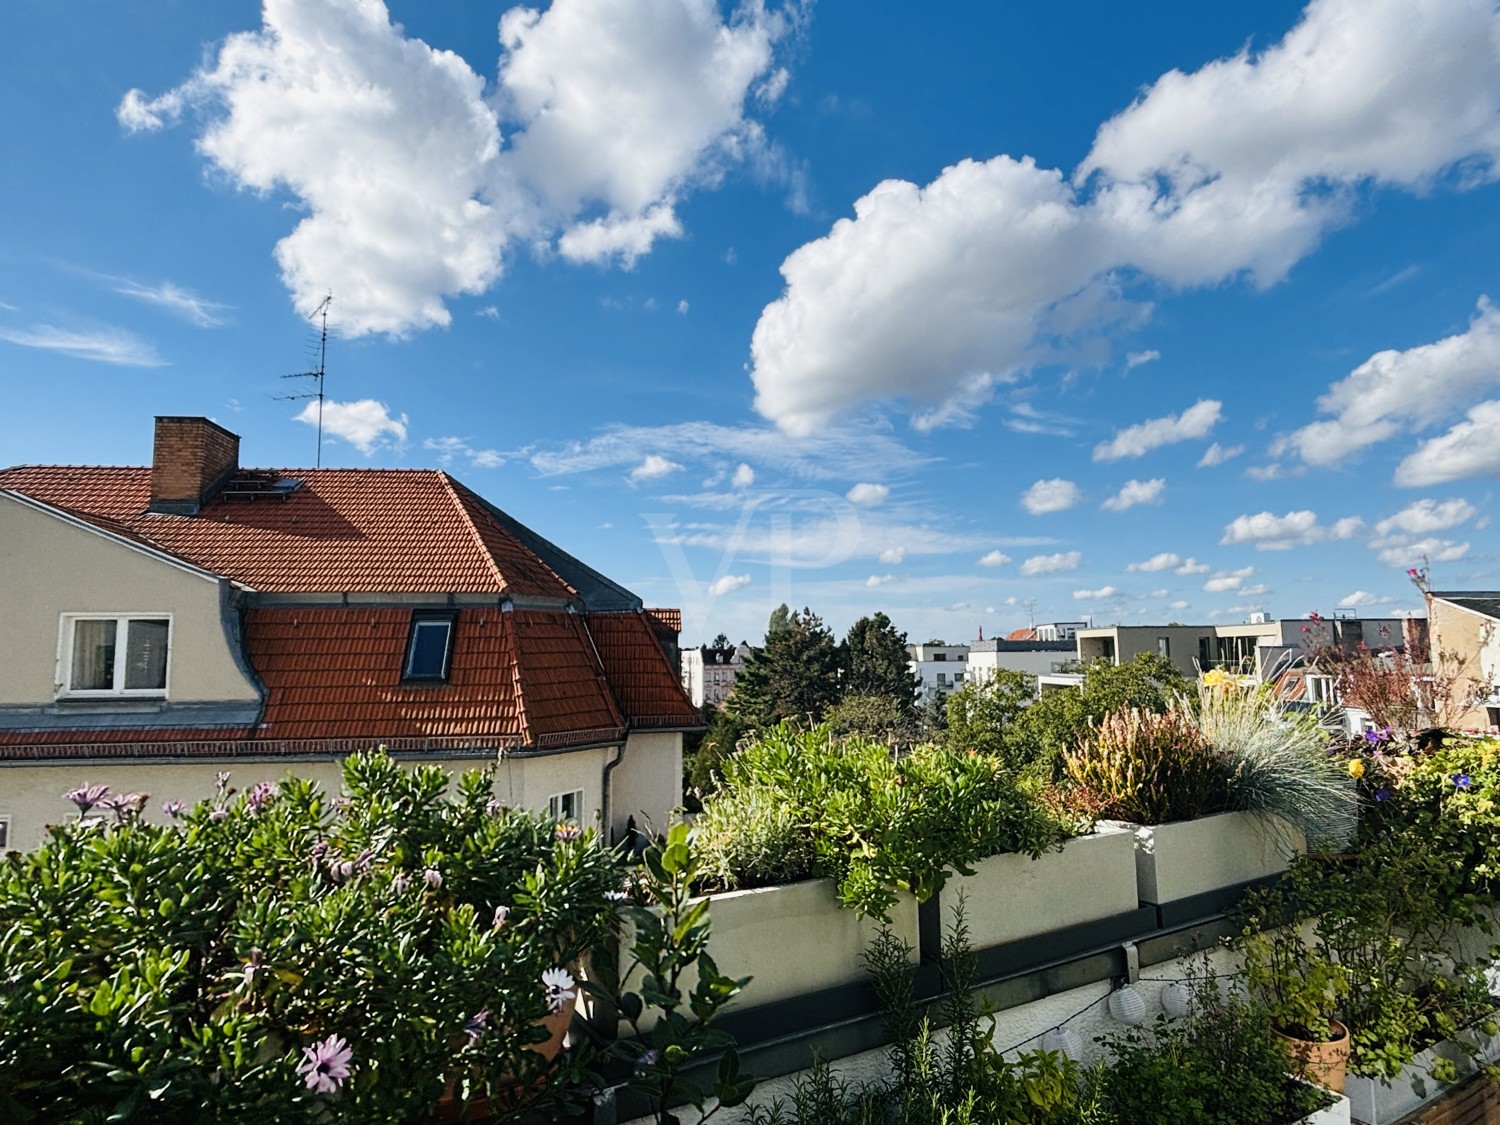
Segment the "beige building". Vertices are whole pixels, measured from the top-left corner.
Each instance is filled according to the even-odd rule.
[[[354,750],[382,744],[407,760],[496,767],[496,795],[505,802],[622,832],[629,821],[662,825],[681,799],[681,734],[702,721],[680,687],[674,660],[677,623],[670,611],[647,611],[636,597],[439,471],[245,470],[238,465],[238,437],[202,418],[158,418],[152,467],[22,466],[0,472],[0,846],[26,848],[73,811],[61,794],[82,784],[106,783],[117,793],[149,793],[153,818],[164,801],[206,799],[223,769],[239,789],[292,772],[337,785],[339,760]]]
[[[1454,725],[1464,728],[1500,732],[1500,591],[1444,592],[1432,591],[1428,596],[1430,659],[1437,666],[1458,679],[1460,699]]]

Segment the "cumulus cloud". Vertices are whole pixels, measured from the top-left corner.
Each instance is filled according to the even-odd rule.
[[[1080,551],[1071,551],[1046,555],[1033,556],[1026,559],[1019,570],[1023,576],[1031,576],[1069,572],[1077,569],[1083,559]]]
[[[986,567],[997,567],[1005,565],[1012,561],[1010,557],[998,550],[993,550],[982,556],[978,561],[978,565]]]
[[[1128,564],[1126,568],[1128,572],[1153,572],[1176,568],[1182,561],[1179,555],[1171,552],[1161,552],[1146,560]]]
[[[403,412],[399,417],[392,416],[386,404],[373,399],[340,402],[330,399],[323,404],[322,427],[324,435],[340,438],[352,444],[367,456],[382,446],[403,447],[407,437],[408,416]],[[319,423],[318,403],[310,401],[294,419],[299,422],[316,427]]]
[[[755,482],[755,472],[750,465],[742,462],[738,466],[731,477],[731,483],[734,488],[747,488]]]
[[[1309,510],[1299,510],[1277,516],[1268,511],[1240,516],[1226,525],[1220,542],[1227,545],[1250,544],[1261,550],[1276,550],[1333,540],[1349,539],[1363,530],[1363,522],[1354,516],[1341,519],[1329,526],[1319,524],[1316,514]]]
[[[757,409],[789,432],[807,432],[868,401],[975,403],[1043,357],[1125,315],[1114,279],[1134,272],[1179,287],[1215,284],[1247,273],[1259,286],[1276,283],[1334,227],[1352,220],[1361,189],[1373,184],[1421,191],[1457,165],[1466,184],[1493,178],[1500,147],[1500,64],[1494,46],[1499,21],[1490,0],[1312,0],[1299,23],[1278,43],[1255,55],[1246,49],[1187,74],[1173,69],[1099,130],[1093,149],[1072,176],[1009,156],[959,161],[925,186],[892,179],[875,186],[825,236],[794,251],[781,266],[786,291],[763,311],[751,344]]]
[[[1160,497],[1165,485],[1164,478],[1155,478],[1148,481],[1129,480],[1116,495],[1105,500],[1101,506],[1104,510],[1123,511],[1138,505],[1147,505],[1160,503]]]
[[[1318,399],[1319,410],[1330,417],[1299,429],[1278,442],[1274,452],[1294,454],[1310,465],[1331,465],[1380,442],[1437,425],[1471,406],[1477,397],[1500,388],[1500,312],[1484,297],[1465,332],[1405,350],[1385,350],[1372,355]],[[1473,408],[1482,414],[1431,441],[1407,458],[1397,470],[1397,484],[1420,486],[1487,473],[1484,467],[1500,465],[1493,447],[1484,445],[1500,420],[1500,405],[1483,403]]]
[[[1169,415],[1134,425],[1120,431],[1109,441],[1096,446],[1092,454],[1095,461],[1114,460],[1129,457],[1139,457],[1154,449],[1165,445],[1203,437],[1222,419],[1222,404],[1215,400],[1201,400],[1178,415]]]
[[[1208,572],[1211,568],[1206,564],[1200,563],[1192,557],[1187,557],[1175,569],[1175,573],[1182,575],[1194,575]]]
[[[1205,592],[1216,593],[1240,590],[1248,578],[1254,575],[1255,569],[1252,565],[1233,571],[1220,571],[1206,581],[1202,587]]]
[[[1212,467],[1223,463],[1243,453],[1246,447],[1242,444],[1229,447],[1225,447],[1216,442],[1209,446],[1197,463],[1197,467]]]
[[[883,549],[878,556],[878,561],[888,565],[898,565],[902,563],[907,553],[907,548],[900,546]]]
[[[1072,592],[1073,598],[1079,600],[1101,600],[1119,597],[1119,592],[1113,585],[1107,585],[1097,589],[1077,589]]]
[[[1470,408],[1466,414],[1466,420],[1452,427],[1447,433],[1427,441],[1398,465],[1395,475],[1395,484],[1410,487],[1428,486],[1473,477],[1500,478],[1500,401],[1488,401]]]
[[[1449,529],[1468,521],[1478,514],[1478,509],[1460,497],[1440,502],[1430,498],[1414,502],[1391,516],[1376,522],[1375,531],[1383,535],[1398,533],[1420,535]]]
[[[890,489],[884,485],[864,482],[855,484],[846,495],[850,503],[864,507],[873,507],[884,503],[889,497]]]
[[[751,582],[751,575],[726,575],[713,581],[708,587],[709,595],[717,597],[745,587]]]
[[[1396,536],[1386,539],[1377,539],[1370,545],[1376,549],[1379,560],[1388,565],[1405,568],[1429,563],[1454,561],[1465,556],[1470,548],[1470,543],[1435,537],[1412,538],[1403,536]]]
[[[0,339],[19,346],[48,351],[55,351],[81,359],[121,366],[148,367],[164,366],[166,361],[160,358],[153,346],[124,330],[111,328],[80,331],[63,329],[47,324],[38,324],[29,329],[0,327]]]
[[[1378,596],[1363,590],[1357,590],[1341,599],[1337,603],[1340,608],[1360,608],[1391,603],[1394,599],[1388,596]]]
[[[197,147],[230,182],[261,194],[288,193],[304,216],[275,249],[282,276],[299,308],[312,308],[330,288],[337,294],[340,331],[400,333],[450,323],[445,297],[485,291],[499,277],[507,247],[552,242],[565,259],[630,264],[660,239],[682,233],[675,207],[692,189],[713,186],[733,165],[774,155],[750,109],[774,93],[775,45],[794,27],[798,13],[750,2],[723,19],[714,0],[557,0],[544,11],[513,7],[500,20],[502,59],[491,90],[463,58],[407,36],[380,0],[267,0],[260,29],[228,36],[195,75],[156,98],[132,89],[118,105],[117,118],[128,132],[154,131],[191,115],[202,125]]]
[[[1020,501],[1022,507],[1031,514],[1037,515],[1066,510],[1076,505],[1081,499],[1081,491],[1074,482],[1058,478],[1037,481],[1024,492]]]
[[[659,479],[682,469],[682,465],[658,454],[649,454],[630,472],[629,477],[632,482],[646,480]]]
[[[1130,370],[1142,365],[1152,362],[1160,358],[1160,351],[1153,349],[1127,353],[1126,358],[1126,369]]]
[[[881,576],[872,575],[867,578],[865,584],[868,587],[878,587],[894,581],[895,576],[891,574],[879,575]]]
[[[476,448],[469,444],[469,439],[456,436],[444,436],[424,439],[422,448],[436,452],[438,462],[446,467],[452,464],[459,457],[465,458],[471,466],[482,468],[496,468],[505,464],[505,458],[498,450]]]

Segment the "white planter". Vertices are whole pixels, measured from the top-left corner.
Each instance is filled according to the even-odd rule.
[[[1292,1125],[1351,1125],[1351,1107],[1349,1099],[1345,1096],[1335,1095],[1338,1099],[1334,1104],[1297,1121]]]
[[[1134,835],[1129,827],[1103,825],[1093,834],[1067,841],[1061,851],[1047,852],[1037,859],[1011,854],[990,857],[976,863],[973,877],[951,877],[938,897],[945,927],[949,925],[961,894],[972,946],[979,949],[1135,911],[1138,907]]]
[[[1284,872],[1294,856],[1305,851],[1305,841],[1300,830],[1277,818],[1242,812],[1226,812],[1190,821],[1174,822],[1154,827],[1134,826],[1138,886],[1141,901],[1158,905]]]
[[[1346,1079],[1345,1092],[1350,1102],[1353,1119],[1366,1125],[1389,1125],[1454,1088],[1452,1084],[1440,1083],[1430,1076],[1431,1065],[1439,1058],[1450,1058],[1456,1063],[1460,1081],[1475,1072],[1475,1067],[1467,1054],[1455,1042],[1444,1040],[1423,1051],[1393,1080],[1367,1078],[1351,1074]],[[1487,1040],[1481,1035],[1475,1041],[1482,1059],[1493,1062],[1500,1058],[1500,1036]]]
[[[869,979],[863,953],[884,925],[877,919],[863,918],[852,909],[841,906],[833,880],[817,879],[790,884],[710,895],[709,917],[711,926],[708,951],[721,973],[734,978],[749,976],[754,978],[734,1004],[741,1009],[796,997]],[[889,911],[893,933],[915,950],[918,944],[917,904],[910,894],[903,893]],[[629,964],[630,927],[621,938],[622,969]],[[626,982],[626,987],[639,987],[638,975]]]

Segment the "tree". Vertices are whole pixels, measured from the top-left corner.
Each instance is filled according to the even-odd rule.
[[[887,696],[847,695],[827,710],[824,720],[837,736],[858,735],[882,741],[899,748],[908,748],[919,740],[921,732],[919,716],[913,708],[901,706]]]
[[[714,637],[709,647],[718,650],[727,650],[733,647],[726,634],[721,632]]]
[[[883,612],[864,617],[853,623],[840,649],[842,697],[880,697],[889,699],[903,712],[912,711],[916,706],[917,682],[910,668],[906,632],[898,630]]]
[[[1154,712],[1164,712],[1178,697],[1192,694],[1192,686],[1168,659],[1152,654],[1140,654],[1130,661],[1117,665],[1101,658],[1083,667],[1083,680],[1079,688],[1046,691],[1018,717],[1016,736],[1032,748],[1036,756],[1052,756],[1073,748],[1105,716],[1127,708],[1144,708]]]
[[[793,615],[786,603],[782,603],[771,613],[768,623],[767,636],[781,631],[787,628]]]
[[[820,719],[828,707],[838,699],[838,649],[832,633],[811,609],[787,613],[784,627],[774,627],[784,606],[774,614],[763,648],[752,653],[736,679],[733,693],[726,702],[726,712],[753,728],[765,729],[785,719]]]
[[[1035,756],[1018,736],[1017,720],[1035,698],[1036,682],[1033,675],[1010,669],[999,669],[982,680],[967,683],[947,699],[945,741],[953,749],[1014,756],[1021,762],[1029,761]]]

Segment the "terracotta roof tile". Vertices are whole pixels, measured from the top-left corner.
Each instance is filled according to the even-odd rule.
[[[506,593],[567,599],[574,590],[488,514],[474,495],[443,472],[428,470],[276,470],[283,479],[296,478],[302,485],[282,500],[219,497],[207,503],[196,516],[149,514],[150,468],[22,466],[0,471],[0,486],[99,521],[112,521],[121,529],[199,566],[264,592],[431,592]]]
[[[658,642],[646,613],[598,613],[588,615],[587,622],[613,693],[633,727],[694,728],[703,725],[702,713],[692,704]]]

